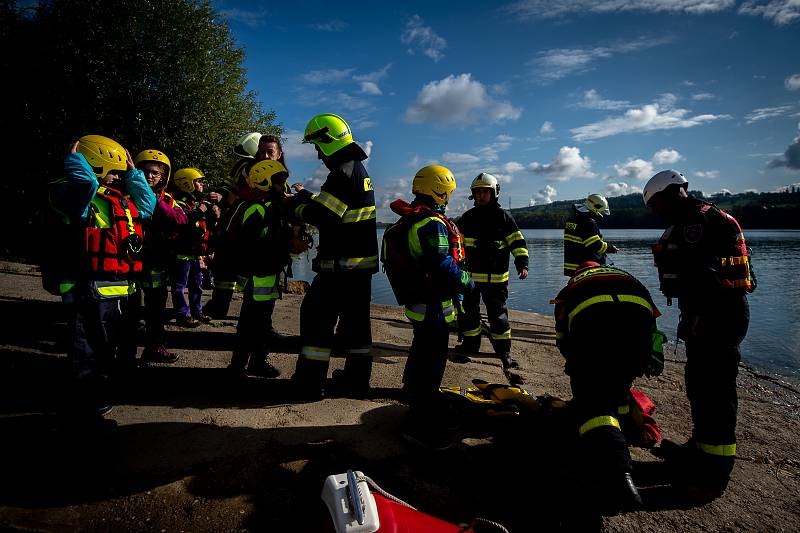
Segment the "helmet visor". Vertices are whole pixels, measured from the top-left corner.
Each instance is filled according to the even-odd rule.
[[[321,129],[304,135],[303,143],[317,143],[328,144],[333,140],[329,134],[328,136],[329,128],[326,126]]]

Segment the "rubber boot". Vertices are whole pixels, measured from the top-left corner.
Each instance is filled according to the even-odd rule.
[[[371,356],[359,356],[348,356],[344,368],[334,371],[333,376],[334,384],[339,394],[346,397],[361,398],[365,397],[369,391],[373,360]]]
[[[281,373],[279,369],[272,365],[266,353],[259,354],[254,354],[250,357],[250,361],[247,367],[246,373],[249,375],[268,378],[275,378],[279,377]]]
[[[328,367],[328,361],[320,361],[305,358],[299,357],[295,371],[291,379],[296,386],[295,394],[298,399],[313,401],[321,400],[324,396],[324,390]]]

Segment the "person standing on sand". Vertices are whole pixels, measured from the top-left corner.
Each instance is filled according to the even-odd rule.
[[[447,416],[447,405],[439,390],[447,362],[449,326],[456,318],[453,298],[471,293],[476,286],[463,266],[464,254],[463,241],[457,226],[443,214],[457,182],[449,169],[435,164],[419,169],[412,182],[413,203],[409,204],[402,200],[393,201],[390,208],[402,218],[384,233],[383,256],[384,264],[398,302],[405,306],[405,315],[412,322],[414,334],[403,378],[409,409],[402,431],[403,438],[411,443],[435,450],[446,449],[453,445],[453,438],[444,426]]]
[[[464,299],[464,313],[459,316],[459,327],[463,334],[463,343],[456,348],[465,355],[479,352],[481,340],[481,322],[479,304],[482,297],[487,309],[491,343],[505,370],[518,367],[517,362],[511,358],[511,328],[509,324],[507,307],[509,270],[509,254],[513,255],[516,272],[521,280],[527,279],[529,256],[525,240],[512,216],[499,205],[498,198],[500,188],[496,177],[487,173],[481,173],[472,182],[470,199],[474,198],[475,206],[463,214],[456,222],[463,236],[467,255],[467,267],[477,289]]]
[[[563,272],[565,276],[571,277],[579,264],[588,261],[606,264],[606,253],[617,253],[618,247],[603,240],[596,221],[610,214],[607,198],[599,194],[590,194],[582,204],[573,204],[574,214],[565,222],[564,237],[564,261]]]
[[[312,194],[299,184],[294,184],[298,204],[294,214],[300,221],[316,226],[319,231],[319,243],[312,267],[316,275],[302,302],[300,324],[301,348],[293,379],[298,384],[298,394],[308,399],[318,399],[323,396],[331,352],[335,347],[346,355],[345,368],[334,375],[337,386],[351,394],[360,396],[368,391],[372,371],[370,309],[372,275],[378,271],[378,251],[374,192],[371,180],[362,162],[367,159],[366,153],[354,140],[349,126],[341,116],[326,113],[318,115],[310,120],[305,129],[304,142],[313,144],[321,161],[330,171],[318,194]]]
[[[688,195],[688,182],[682,174],[673,170],[665,170],[654,175],[643,188],[644,204],[670,224],[653,249],[661,290],[670,306],[672,298],[677,297],[680,314],[678,336],[686,345],[685,387],[691,410],[693,425],[692,437],[683,446],[665,440],[660,449],[664,458],[677,464],[675,487],[696,502],[712,501],[722,495],[727,487],[736,457],[736,422],[738,406],[736,381],[741,354],[739,347],[745,336],[749,325],[749,308],[746,294],[755,290],[744,233],[736,219],[712,204]]]
[[[60,222],[52,226],[54,247],[49,253],[55,254],[60,266],[60,289],[69,309],[68,329],[70,336],[68,353],[75,387],[73,400],[78,424],[97,429],[104,429],[117,424],[101,417],[112,409],[107,381],[114,369],[119,329],[122,317],[121,304],[131,291],[131,279],[142,270],[142,251],[143,239],[141,221],[152,216],[156,205],[156,198],[140,169],[136,169],[129,153],[116,141],[100,135],[87,135],[72,144],[64,162],[64,175],[48,185],[49,203]]]

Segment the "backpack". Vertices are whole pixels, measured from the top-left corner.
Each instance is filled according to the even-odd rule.
[[[404,305],[413,301],[414,295],[419,289],[417,282],[418,276],[422,275],[416,262],[410,255],[408,236],[412,224],[410,217],[403,217],[385,230],[382,240],[380,260],[388,279],[398,305]]]

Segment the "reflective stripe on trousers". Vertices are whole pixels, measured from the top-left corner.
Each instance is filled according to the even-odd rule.
[[[331,348],[326,347],[306,346],[305,345],[301,347],[300,355],[304,358],[312,360],[323,361],[328,362],[330,358]]]
[[[405,315],[411,320],[415,322],[420,322],[424,321],[427,313],[427,304],[408,304],[405,309]],[[453,322],[456,318],[455,309],[451,300],[446,300],[441,303],[443,319],[447,323]]]
[[[615,417],[608,415],[591,418],[579,427],[579,434],[581,436],[595,428],[606,426],[610,426],[620,430],[620,423]]]

